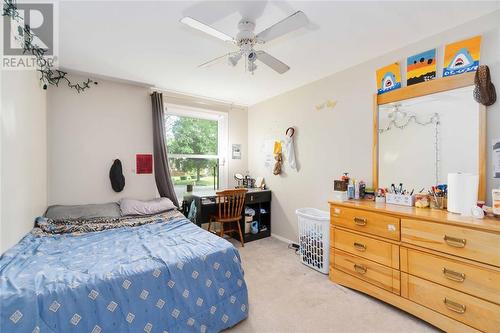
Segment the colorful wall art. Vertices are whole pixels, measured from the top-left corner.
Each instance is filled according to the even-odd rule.
[[[153,172],[153,155],[151,154],[136,154],[136,174],[152,174]]]
[[[436,78],[436,49],[432,49],[427,51],[411,56],[407,58],[407,84],[408,86],[419,83],[428,81]]]
[[[397,89],[401,87],[401,77],[400,64],[397,62],[390,65],[384,67],[376,71],[378,95],[380,94]]]
[[[479,65],[480,55],[481,36],[477,36],[472,38],[446,45],[445,50],[444,62],[443,77],[455,75],[473,71],[476,71]]]

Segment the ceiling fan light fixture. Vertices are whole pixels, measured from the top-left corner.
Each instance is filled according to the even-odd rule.
[[[257,64],[256,64],[253,62],[248,62],[248,71],[252,73],[257,69]]]
[[[261,44],[282,36],[307,25],[309,20],[302,11],[298,11],[257,34],[254,33],[255,23],[245,18],[238,23],[238,32],[235,38],[231,37],[224,33],[202,22],[190,17],[185,17],[181,19],[182,23],[200,31],[224,41],[229,41],[240,50],[234,52],[230,52],[202,64],[197,67],[206,67],[219,61],[225,59],[232,68],[236,66],[242,57],[245,61],[245,68],[253,74],[257,67],[254,62],[258,60],[279,74],[283,74],[291,68],[286,64],[262,50],[254,50],[255,44]]]
[[[233,55],[228,57],[228,62],[232,67],[236,66],[241,58],[241,54],[238,53],[238,54]]]

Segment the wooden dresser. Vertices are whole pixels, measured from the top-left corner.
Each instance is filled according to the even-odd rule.
[[[448,332],[500,332],[500,220],[486,218],[482,220],[462,217],[445,211],[379,204],[369,201],[349,201],[345,202],[330,202],[331,214],[331,237],[330,280],[344,286],[358,290],[398,307]]]

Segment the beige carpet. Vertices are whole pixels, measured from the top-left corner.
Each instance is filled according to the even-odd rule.
[[[231,240],[239,249],[245,271],[245,278],[248,286],[250,311],[247,319],[225,332],[292,333],[309,332],[313,333],[332,332],[361,332],[365,333],[388,332],[438,332],[438,330],[418,319],[378,300],[330,282],[326,276],[303,265],[294,251],[287,248],[287,244],[273,238],[268,238],[248,243],[242,249],[237,242]]]

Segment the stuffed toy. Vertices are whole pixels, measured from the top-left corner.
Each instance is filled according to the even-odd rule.
[[[280,175],[282,171],[282,153],[279,153],[275,155],[275,158],[276,162],[273,169],[273,174],[276,175]]]

